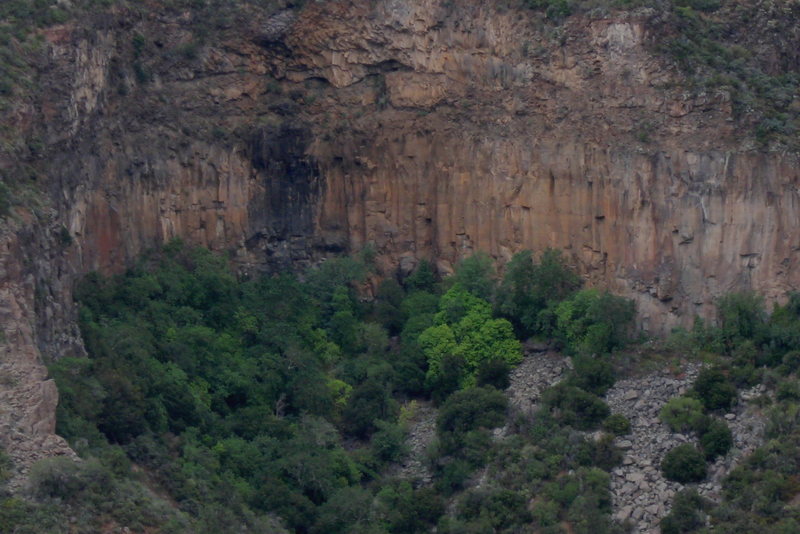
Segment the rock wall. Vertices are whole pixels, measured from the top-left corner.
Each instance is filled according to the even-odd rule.
[[[115,9],[42,31],[45,46],[37,64],[36,90],[1,116],[7,131],[18,132],[20,151],[0,153],[0,170],[34,169],[42,194],[37,204],[16,211],[6,231],[4,290],[8,295],[6,332],[27,332],[25,342],[6,342],[6,362],[36,366],[37,384],[46,384],[41,361],[78,353],[71,287],[87,271],[120,272],[145,250],[177,237],[227,253],[241,271],[297,268],[331,254],[374,243],[385,274],[428,257],[447,273],[462,256],[481,249],[504,261],[521,249],[561,248],[590,283],[610,288],[636,300],[644,328],[657,333],[713,313],[713,300],[724,292],[752,288],[775,300],[800,282],[797,268],[800,164],[796,155],[755,150],[734,117],[729,96],[723,92],[688,92],[676,68],[652,50],[661,24],[653,12],[572,17],[557,26],[530,12],[474,0],[376,1],[334,0],[308,3],[301,11],[245,8],[237,19],[210,27],[197,11],[176,12],[155,2],[138,11]]]
[[[302,11],[256,12],[242,26],[225,30],[191,59],[179,55],[193,38],[191,18],[171,19],[157,12],[135,25],[125,13],[95,21],[96,28],[64,27],[47,31],[49,58],[43,69],[43,136],[51,152],[45,173],[60,218],[76,240],[75,271],[119,271],[143,250],[175,237],[231,253],[242,269],[286,268],[311,262],[323,255],[374,244],[387,274],[401,261],[408,268],[421,258],[434,259],[445,273],[464,255],[482,249],[504,262],[521,249],[561,248],[590,283],[607,287],[636,299],[644,328],[657,334],[712,314],[714,299],[726,292],[751,288],[774,300],[798,285],[797,244],[799,163],[797,155],[753,150],[750,141],[738,133],[727,93],[689,93],[679,89],[682,78],[666,60],[652,51],[657,22],[648,11],[597,18],[573,17],[561,26],[546,26],[530,12],[498,8],[471,1],[382,2],[313,2]],[[130,34],[143,36],[145,51],[131,51]],[[135,80],[145,70],[149,81]]]
[[[7,487],[13,491],[23,484],[30,465],[42,458],[58,455],[76,456],[64,439],[55,434],[58,393],[55,382],[47,377],[47,369],[43,366],[39,345],[47,336],[38,336],[37,324],[43,320],[53,320],[52,314],[63,314],[65,323],[72,322],[72,329],[63,329],[61,337],[47,339],[48,346],[55,352],[64,356],[80,354],[83,350],[70,310],[61,309],[58,300],[43,292],[39,281],[34,277],[32,264],[38,263],[40,273],[57,271],[61,261],[52,258],[53,243],[43,244],[40,240],[49,236],[48,228],[39,227],[32,216],[15,222],[0,222],[0,447],[10,458],[14,467]]]

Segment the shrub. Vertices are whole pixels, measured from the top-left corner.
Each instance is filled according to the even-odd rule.
[[[86,462],[77,462],[71,459],[63,457],[54,457],[41,460],[33,466],[30,476],[31,489],[34,496],[44,499],[49,498],[72,499],[77,497],[83,492],[94,492],[101,493],[107,490],[111,482],[111,474],[95,460]]]
[[[605,354],[625,345],[628,340],[628,334],[635,316],[635,309],[633,301],[612,295],[606,292],[601,293],[594,289],[586,289],[578,292],[558,305],[555,310],[556,322],[556,334],[571,353],[594,354]]]
[[[418,342],[428,361],[427,381],[432,386],[440,382],[445,371],[444,362],[446,358],[454,357],[463,358],[463,374],[460,378],[462,388],[476,383],[476,374],[481,365],[492,360],[503,360],[509,365],[517,365],[522,359],[520,343],[514,336],[512,325],[506,319],[492,319],[490,304],[467,291],[459,284],[457,284],[441,297],[439,305],[440,311],[434,317],[436,325],[426,329],[419,335]]]
[[[398,282],[393,279],[387,279],[382,281],[378,289],[374,306],[374,313],[375,317],[390,333],[394,335],[400,332],[408,317],[401,311],[401,305],[404,298],[404,291]]]
[[[469,520],[482,519],[495,531],[510,528],[514,525],[529,523],[531,519],[531,515],[527,508],[527,500],[524,495],[507,489],[483,490],[479,489],[468,492],[462,501],[460,513],[461,517]]]
[[[764,309],[763,298],[753,293],[733,293],[722,297],[717,306],[721,324],[723,340],[731,347],[736,341],[746,339],[754,339],[757,335],[762,333],[766,322],[766,313]]]
[[[459,355],[446,354],[442,357],[438,373],[427,373],[425,380],[425,384],[430,391],[432,399],[437,405],[442,403],[453,393],[459,390],[464,379],[466,363],[463,357]]]
[[[394,418],[399,410],[397,402],[392,399],[386,386],[375,379],[371,378],[353,390],[347,401],[347,405],[343,412],[343,417],[345,428],[354,435],[363,438],[368,437],[375,430],[377,421]]]
[[[446,497],[461,489],[472,472],[472,468],[468,462],[464,460],[456,459],[444,465],[442,469],[439,477],[436,483],[436,488]]]
[[[701,512],[705,505],[701,496],[694,490],[684,490],[675,495],[671,512],[661,521],[661,534],[682,534],[692,532],[705,525],[705,521]]]
[[[561,423],[573,426],[581,430],[588,430],[595,427],[609,415],[610,411],[605,402],[598,397],[581,389],[565,384],[560,384],[544,392],[542,402]]]
[[[800,368],[800,350],[793,350],[787,352],[783,357],[782,361],[790,373],[795,372]]]
[[[604,434],[597,441],[593,443],[592,458],[592,465],[599,467],[605,471],[610,471],[615,467],[621,464],[623,457],[622,451],[614,444],[614,438],[612,435]]]
[[[791,379],[786,379],[779,383],[776,389],[776,398],[779,400],[795,401],[800,400],[800,384],[798,384],[797,380]]]
[[[565,299],[580,286],[580,278],[568,267],[559,250],[547,249],[543,254],[539,264],[534,263],[531,251],[522,251],[516,254],[506,266],[506,271],[496,297],[497,310],[513,321],[521,334],[530,335],[537,333],[550,334],[544,330],[540,315],[547,307]]]
[[[604,395],[607,391],[615,383],[615,372],[613,367],[607,360],[596,357],[582,356],[575,356],[573,360],[574,367],[572,377],[569,379],[571,384],[584,390],[599,396]]]
[[[312,531],[315,534],[343,534],[358,530],[370,521],[370,515],[372,496],[367,490],[357,487],[347,487],[339,490],[325,503],[319,509],[319,515]]]
[[[403,457],[407,451],[405,444],[405,434],[400,426],[383,421],[376,421],[377,431],[373,434],[370,446],[374,457],[381,462],[387,462],[396,461]]]
[[[665,456],[661,464],[661,468],[664,475],[667,479],[685,484],[688,483],[701,481],[706,477],[707,471],[705,457],[699,450],[692,445],[688,444],[682,444],[669,451]]]
[[[404,284],[408,291],[424,291],[428,292],[434,290],[436,286],[437,278],[436,274],[432,265],[429,261],[422,259],[415,270],[404,280]]]
[[[502,393],[492,388],[470,388],[451,395],[441,407],[437,423],[440,432],[466,432],[480,428],[493,428],[499,426],[504,422],[507,405],[507,399]]]
[[[387,481],[377,495],[376,504],[381,510],[389,525],[388,531],[392,533],[402,533],[425,532],[430,531],[432,526],[444,511],[444,503],[442,498],[433,487],[421,488],[413,491],[408,481]]]
[[[535,503],[532,508],[532,515],[535,522],[541,527],[546,527],[556,525],[558,522],[559,507],[557,503],[547,500],[542,500]]]
[[[731,408],[736,400],[737,393],[735,387],[722,372],[717,368],[706,368],[701,371],[695,381],[693,388],[694,393],[704,405],[706,409],[711,411],[718,410],[727,410]]]
[[[699,401],[689,397],[676,397],[669,400],[662,408],[660,412],[661,419],[675,432],[687,432],[695,427],[697,418],[702,416],[703,404]]]
[[[478,369],[476,377],[477,386],[492,386],[499,390],[505,390],[510,384],[510,380],[509,375],[511,370],[510,366],[505,360],[499,359],[493,359],[482,363]]]
[[[629,421],[623,414],[612,414],[603,421],[603,428],[605,431],[617,436],[629,434],[631,426]]]
[[[496,275],[494,266],[494,262],[488,254],[481,252],[476,253],[460,261],[452,280],[474,295],[488,301],[493,299],[496,283]]]
[[[724,455],[730,450],[733,445],[733,440],[731,430],[725,422],[719,419],[713,418],[710,422],[706,430],[700,437],[700,443],[708,461],[714,460],[716,457]]]

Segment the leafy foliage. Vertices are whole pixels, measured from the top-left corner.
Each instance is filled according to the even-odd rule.
[[[632,301],[593,289],[585,289],[562,302],[555,308],[556,324],[556,334],[571,353],[603,355],[623,346],[628,342],[628,334],[635,316],[635,309]]]
[[[683,396],[670,399],[662,408],[660,412],[661,419],[674,431],[679,432],[687,432],[695,428],[698,419],[703,416],[703,406],[701,402],[693,398]]]
[[[620,414],[612,414],[603,421],[603,428],[605,431],[617,436],[622,436],[628,434],[631,428],[630,421],[624,416]]]
[[[729,380],[721,370],[717,368],[706,368],[701,371],[694,383],[693,388],[693,392],[700,400],[706,409],[711,410],[726,410],[731,408],[736,400],[736,388]]]
[[[542,404],[552,412],[554,417],[564,425],[569,425],[582,430],[589,430],[598,426],[610,413],[608,406],[598,397],[582,389],[564,384],[559,384],[546,392],[542,397]]]
[[[669,451],[665,456],[662,462],[661,467],[664,475],[667,479],[683,483],[700,482],[705,478],[707,473],[705,457],[698,449],[689,444],[682,444]]]
[[[522,358],[520,345],[515,336],[511,325],[506,319],[495,319],[491,317],[491,308],[488,302],[472,294],[457,283],[440,298],[439,311],[434,317],[434,321],[438,324],[423,331],[419,336],[419,344],[428,360],[428,373],[427,380],[430,385],[441,388],[451,375],[450,384],[456,377],[461,387],[475,384],[478,370],[489,362],[500,361],[510,365],[518,364]],[[453,366],[457,362],[464,362],[456,372]]]
[[[550,317],[553,307],[576,291],[580,286],[580,280],[576,274],[568,268],[559,250],[548,249],[543,253],[540,263],[534,263],[532,252],[527,250],[515,254],[506,266],[505,274],[497,292],[497,309],[512,321],[521,334],[527,336],[538,334],[550,335],[553,327]]]
[[[80,322],[89,357],[61,359],[50,368],[61,392],[57,428],[89,462],[85,471],[65,465],[43,466],[36,486],[42,499],[62,499],[79,485],[98,493],[95,477],[109,487],[131,487],[131,496],[143,489],[134,472],[146,471],[148,484],[169,497],[176,507],[167,520],[158,500],[123,506],[139,516],[143,529],[170,524],[173,532],[258,531],[406,533],[438,529],[443,532],[518,529],[532,521],[569,523],[578,532],[613,532],[606,470],[622,461],[611,437],[587,441],[573,429],[594,428],[607,418],[608,408],[599,397],[615,379],[608,362],[595,358],[575,358],[575,371],[566,383],[549,391],[533,422],[510,422],[505,389],[511,369],[523,356],[511,321],[494,316],[492,304],[466,288],[490,297],[494,293],[492,271],[480,255],[462,265],[456,280],[438,283],[424,264],[401,284],[391,279],[382,282],[372,303],[358,294],[369,268],[360,258],[331,259],[298,278],[288,275],[238,281],[223,258],[175,242],[143,258],[132,270],[110,279],[91,274],[79,285]],[[407,455],[405,436],[410,410],[398,421],[401,401],[428,396],[440,405],[436,442],[428,453],[435,480],[432,488],[418,489],[389,477],[387,467]],[[508,486],[463,491],[477,467],[492,469]],[[540,290],[549,310],[573,291],[569,282],[559,291]],[[535,489],[547,498],[535,515],[528,507]],[[553,253],[547,253],[559,279],[569,280]],[[9,514],[32,514],[26,505],[9,503]],[[496,441],[491,430],[503,425],[508,439]],[[457,505],[445,512],[447,498]]]
[[[663,519],[660,525],[662,534],[681,534],[695,531],[705,525],[704,516],[702,511],[707,505],[702,497],[694,490],[684,490],[676,494],[673,504],[671,512]]]

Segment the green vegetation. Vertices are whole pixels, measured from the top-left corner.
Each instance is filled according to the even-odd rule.
[[[628,340],[635,313],[633,302],[610,294],[606,292],[602,293],[595,289],[586,289],[578,292],[568,299],[563,301],[555,308],[556,326],[555,333],[562,341],[568,352],[582,354],[603,355],[623,347]]]
[[[726,533],[747,532],[787,533],[797,531],[799,526],[795,500],[800,491],[797,481],[800,453],[800,410],[797,375],[800,345],[800,296],[795,293],[789,294],[785,305],[775,307],[771,313],[766,312],[762,299],[750,293],[728,295],[719,300],[717,325],[710,325],[698,320],[693,331],[680,333],[683,345],[711,359],[713,364],[701,372],[688,396],[674,399],[663,408],[662,417],[675,430],[696,432],[702,451],[685,445],[670,452],[662,465],[664,472],[676,480],[698,481],[705,469],[705,462],[725,453],[733,446],[730,428],[712,413],[730,409],[735,401],[737,389],[762,383],[774,393],[774,398],[766,396],[756,400],[765,409],[768,422],[764,444],[737,466],[723,482],[723,501],[716,505],[702,500],[696,493],[689,491],[676,495],[671,514],[662,521],[662,531],[668,533],[707,532],[706,520],[710,521],[713,531]]]
[[[688,432],[696,427],[698,419],[703,417],[703,406],[701,402],[696,399],[688,397],[676,397],[669,400],[662,408],[660,414],[663,421],[675,432]]]
[[[475,384],[477,372],[491,362],[503,362],[508,365],[518,364],[522,358],[520,346],[514,335],[512,325],[504,319],[493,319],[491,315],[491,305],[467,290],[458,282],[440,298],[439,312],[434,315],[433,320],[436,325],[426,329],[419,336],[418,342],[428,361],[428,370],[426,379],[433,389],[441,391],[439,396],[453,389],[454,384],[462,387]],[[459,369],[454,370],[448,364],[448,360],[457,360]]]
[[[497,291],[496,307],[499,312],[513,322],[517,331],[521,336],[542,335],[548,336],[552,334],[553,327],[554,309],[559,303],[572,295],[580,286],[580,280],[574,272],[569,269],[560,251],[549,249],[543,253],[539,263],[535,262],[531,251],[523,251],[515,255],[506,267],[505,275]]]
[[[669,451],[665,456],[662,462],[661,467],[664,475],[667,479],[686,484],[686,483],[702,481],[706,476],[706,463],[704,455],[696,448],[692,445],[688,444],[682,444]]]
[[[660,525],[662,534],[679,534],[691,532],[701,528],[705,526],[705,515],[702,511],[709,506],[695,490],[683,490],[675,496],[670,514],[663,519]]]
[[[543,325],[573,356],[573,369],[565,380],[543,392],[539,410],[525,418],[509,408],[504,392],[510,370],[523,358],[516,332],[525,331],[520,316],[501,304],[515,290],[520,301],[535,294],[538,265],[527,252],[515,258],[519,269],[508,269],[500,280],[483,257],[461,263],[454,278],[440,281],[426,261],[404,280],[384,279],[370,302],[359,292],[371,268],[370,256],[332,259],[298,277],[287,275],[237,281],[222,258],[175,243],[144,257],[136,267],[112,280],[91,274],[79,285],[80,321],[89,357],[61,359],[50,368],[61,393],[57,428],[86,460],[79,465],[58,459],[40,463],[32,474],[33,503],[0,495],[0,519],[20,532],[35,532],[42,524],[54,532],[93,532],[108,524],[158,532],[254,531],[407,533],[418,532],[517,532],[528,528],[544,532],[624,532],[610,518],[609,472],[623,459],[612,438],[630,431],[629,421],[611,413],[601,398],[617,377],[609,354],[629,341],[632,306],[622,299],[580,288],[559,255],[550,251],[555,279],[569,280],[562,290],[534,300]],[[790,531],[796,518],[787,504],[796,494],[800,412],[795,374],[800,364],[800,298],[792,294],[787,304],[765,314],[760,299],[732,296],[722,300],[718,327],[699,322],[683,339],[700,351],[719,351],[686,396],[669,401],[661,415],[674,430],[696,434],[700,446],[683,445],[668,453],[661,466],[667,477],[687,484],[704,479],[708,463],[732,447],[731,431],[717,414],[733,406],[737,388],[753,382],[736,371],[751,366],[777,392],[766,444],[725,480],[725,502],[715,506],[681,493],[663,527],[669,532],[690,532],[704,528],[706,516],[722,532],[747,531],[755,526]],[[394,478],[392,465],[408,455],[405,434],[417,403],[429,398],[439,406],[435,440],[425,458],[434,476],[429,487]],[[56,524],[67,512],[77,518],[73,525]],[[588,440],[583,432],[602,428],[605,433]]]
[[[602,426],[605,431],[612,435],[621,436],[628,434],[631,428],[630,422],[623,414],[612,414],[604,420]]]
[[[81,465],[58,459],[39,463],[32,475],[32,502],[0,500],[4,520],[16,532],[26,532],[71,514],[75,523],[51,527],[53,532],[94,532],[109,524],[157,532],[253,531],[409,533],[416,532],[514,532],[531,523],[554,533],[564,523],[575,532],[619,532],[609,517],[608,471],[622,461],[610,435],[591,441],[577,431],[597,428],[605,421],[612,432],[625,432],[625,421],[608,417],[609,409],[599,397],[614,381],[613,369],[602,355],[585,355],[575,346],[575,369],[563,384],[544,392],[543,407],[531,418],[517,418],[503,392],[522,353],[513,322],[498,316],[500,295],[512,276],[521,287],[535,287],[513,272],[498,280],[492,263],[482,254],[463,261],[452,278],[440,282],[427,261],[403,281],[387,278],[368,302],[359,292],[371,268],[369,257],[330,259],[299,277],[284,275],[237,281],[222,258],[175,242],[142,258],[137,266],[112,279],[90,274],[79,286],[80,322],[89,358],[63,358],[50,367],[59,387],[58,430],[86,460]],[[407,455],[405,433],[416,403],[427,398],[439,405],[435,440],[426,457],[434,475],[433,486],[415,488],[414,481],[394,480],[390,466]],[[540,273],[568,282],[542,299],[540,310],[555,309],[577,295],[577,279],[555,253],[547,251]],[[577,314],[547,327],[571,344],[562,328],[591,328],[596,318]],[[491,483],[476,489],[471,481],[480,468],[491,472]]]

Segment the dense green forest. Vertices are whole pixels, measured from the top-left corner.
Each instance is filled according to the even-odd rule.
[[[645,363],[633,329],[634,311],[632,302],[582,286],[559,252],[548,250],[537,259],[528,251],[516,255],[499,277],[489,256],[478,253],[462,261],[454,275],[441,281],[424,260],[409,277],[385,277],[370,299],[367,287],[376,280],[369,249],[356,257],[331,259],[301,274],[237,280],[224,258],[175,242],[142,258],[136,267],[113,279],[90,274],[76,290],[88,358],[63,358],[50,366],[61,393],[57,429],[84,459],[80,464],[57,458],[39,462],[31,473],[30,498],[0,497],[0,523],[7,532],[96,532],[113,524],[147,532],[276,532],[321,533],[506,532],[626,532],[626,526],[612,522],[608,472],[623,459],[613,439],[628,432],[627,420],[610,412],[602,397],[620,372]],[[718,327],[698,321],[692,331],[677,331],[660,349],[708,362],[691,391],[665,405],[661,418],[674,429],[697,434],[699,447],[683,445],[670,452],[661,467],[668,478],[690,484],[705,479],[707,463],[731,448],[730,431],[720,417],[735,402],[737,389],[763,382],[777,393],[759,400],[769,415],[768,442],[727,477],[724,503],[714,506],[689,490],[678,495],[672,514],[663,521],[664,534],[702,531],[709,516],[717,532],[796,532],[798,511],[790,502],[799,490],[800,387],[794,375],[800,367],[800,295],[768,314],[755,295],[737,294],[721,299]],[[520,338],[552,339],[574,361],[567,379],[545,391],[533,418],[508,409],[509,370],[523,359]],[[421,402],[437,406],[436,437],[424,460],[434,476],[431,484],[397,477],[396,465],[407,453],[405,434]],[[602,429],[599,440],[585,431]]]
[[[294,532],[427,532],[436,524],[441,532],[515,531],[525,523],[556,531],[561,521],[571,521],[582,532],[612,531],[606,471],[619,457],[608,440],[596,445],[572,429],[598,427],[609,411],[598,395],[614,380],[597,385],[587,374],[607,365],[601,356],[623,343],[634,315],[630,302],[593,290],[584,290],[557,252],[548,250],[537,264],[528,252],[516,257],[500,281],[488,256],[477,254],[463,262],[454,276],[440,281],[426,261],[402,281],[390,277],[379,284],[374,300],[365,300],[363,286],[371,270],[369,250],[357,258],[332,259],[298,277],[286,275],[238,281],[221,257],[175,243],[142,259],[137,267],[113,279],[89,275],[76,290],[88,359],[61,359],[50,367],[61,392],[57,429],[87,461],[77,466],[58,458],[41,463],[32,475],[37,506],[10,498],[2,506],[6,521],[18,522],[15,532],[31,532],[45,524],[54,532],[91,532],[108,521],[133,528],[158,527],[162,532],[273,531],[278,522]],[[570,383],[554,390],[536,421],[509,419],[505,394],[509,369],[523,359],[518,337],[532,334],[557,338],[566,350],[586,360]],[[389,466],[404,455],[404,433],[417,401],[438,405],[437,438],[428,460],[436,480],[429,488],[391,477]],[[493,472],[492,483],[468,490],[470,477],[482,466]],[[493,440],[491,429],[507,424],[513,428],[508,439]],[[447,502],[457,502],[455,513],[445,514]],[[533,510],[527,505],[534,494],[541,496]],[[77,517],[75,526],[63,524],[68,516]]]

